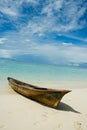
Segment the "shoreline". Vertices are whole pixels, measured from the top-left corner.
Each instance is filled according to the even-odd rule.
[[[86,130],[87,128],[87,105],[85,101],[87,98],[87,88],[77,89],[72,89],[72,92],[69,93],[64,96],[61,101],[57,109],[50,108],[35,102],[31,100],[24,97],[17,93],[9,87],[0,89],[0,130],[5,130],[3,129],[10,130],[20,129],[22,130],[26,129],[27,130],[31,129],[34,130],[49,130],[47,129],[54,130],[52,129],[59,130],[65,130],[69,129],[74,130]]]

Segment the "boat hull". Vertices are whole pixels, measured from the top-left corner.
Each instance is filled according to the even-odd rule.
[[[55,108],[59,105],[60,101],[65,94],[71,91],[69,90],[58,90],[54,89],[42,88],[37,87],[33,85],[22,82],[12,78],[8,77],[9,84],[14,90],[22,95],[35,101],[47,106]]]

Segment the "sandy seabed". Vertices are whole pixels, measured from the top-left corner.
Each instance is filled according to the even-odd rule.
[[[57,109],[50,108],[35,102],[31,100],[24,97],[17,93],[9,87],[5,88],[0,88],[0,130],[87,130],[87,88],[77,89],[72,89],[72,92],[69,93],[64,96],[61,101]]]

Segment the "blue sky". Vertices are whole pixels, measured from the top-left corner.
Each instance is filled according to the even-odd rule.
[[[6,58],[24,61],[31,61],[40,63],[41,62],[52,64],[73,65],[78,66],[81,64],[86,64],[87,62],[87,1],[85,0],[81,1],[81,0],[76,1],[74,0],[0,0],[0,58]]]

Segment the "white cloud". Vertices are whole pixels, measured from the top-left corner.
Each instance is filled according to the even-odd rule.
[[[64,32],[64,31],[66,32],[72,30],[80,29],[84,27],[86,25],[86,21],[85,20],[83,21],[82,22],[80,18],[83,16],[87,9],[85,4],[82,6],[83,3],[81,1],[77,2],[79,1],[75,2],[77,1],[68,1],[64,0],[58,1],[59,0],[55,0],[53,1],[49,1],[47,5],[45,6],[44,7],[42,11],[42,14],[46,14],[48,19],[47,21],[48,23],[50,16],[51,18],[54,19],[54,24],[53,25],[55,26],[52,26],[52,30],[54,31],[58,31],[59,33],[59,31]],[[53,23],[53,21],[52,19],[52,21]]]
[[[42,34],[48,31],[49,32],[57,31],[58,32],[67,32],[73,30],[81,29],[82,28],[86,25],[86,21],[85,20],[81,20],[81,18],[87,10],[87,4],[82,1],[78,1],[70,0],[72,1],[62,0],[49,0],[45,2],[44,2],[44,6],[42,6],[43,3],[40,2],[40,0],[27,0],[25,1],[30,4],[35,7],[34,8],[37,12],[37,8],[34,6],[37,6],[37,4],[41,4],[42,7],[41,11],[39,13],[41,14],[38,16],[37,17],[34,13],[33,16],[33,20],[29,19],[28,25],[26,27],[28,27],[29,30],[30,28],[31,33],[35,33]],[[23,15],[20,10],[21,10],[23,3],[25,0],[10,0],[6,1],[0,0],[0,11],[3,13],[7,14],[9,16],[7,17],[12,16],[16,18],[18,17],[19,18]],[[15,23],[14,26],[20,25],[21,26],[22,29],[23,27],[23,24],[22,27],[20,22],[20,24],[17,23],[20,21],[16,21],[18,19],[13,20],[14,24]],[[10,18],[9,18],[10,20],[12,19]],[[25,29],[25,25],[24,27]]]
[[[73,63],[77,64],[80,63],[87,63],[87,48],[83,47],[80,47],[75,45],[69,46],[61,45],[55,46],[57,45],[51,45],[47,44],[49,45],[43,45],[40,49],[40,55],[44,55],[45,56],[49,58],[47,59],[49,59],[54,63],[58,64],[59,63],[66,63],[64,64]]]
[[[67,38],[76,40],[81,41],[84,43],[85,42],[87,42],[87,38],[84,38],[80,36],[81,37],[74,35],[76,34],[66,33],[58,33],[57,35],[62,37],[62,36]],[[73,44],[72,42],[71,44]]]
[[[34,16],[32,20],[30,20],[26,26],[27,27],[22,28],[22,30],[26,30],[26,33],[32,34],[32,35],[36,33],[38,34],[38,36],[42,35],[42,36],[46,34],[44,33],[51,32],[55,32],[55,31],[59,33],[61,32],[66,33],[73,30],[77,30],[82,28],[86,26],[86,22],[85,20],[81,20],[82,15],[83,16],[87,9],[85,3],[82,7],[82,3],[80,0],[79,2],[73,1],[69,1],[69,2],[65,0],[61,0],[61,1],[56,0],[52,1],[53,0],[48,0],[48,1],[44,7],[42,8],[41,15],[39,16]]]
[[[57,10],[57,12],[62,8],[63,4],[63,0],[58,0],[60,1],[56,0],[52,1],[53,0],[48,0],[48,5],[47,3],[45,7],[44,5],[44,8],[42,10],[42,14],[47,14],[48,17],[53,15],[53,11],[56,10]]]
[[[4,13],[2,14],[7,14],[7,16],[17,16],[18,14],[18,7],[19,3],[17,6],[16,2],[12,1],[14,0],[7,0],[9,1],[4,0],[6,1],[1,0],[0,3],[0,12]]]
[[[4,13],[11,16],[17,16],[17,12],[10,8],[3,8],[2,11]]]
[[[72,43],[62,42],[62,45],[69,46],[74,45]]]
[[[5,58],[11,58],[12,55],[11,54],[9,50],[1,49],[0,50],[0,57]]]
[[[32,4],[37,5],[38,4],[40,0],[29,0],[25,1],[28,2]]]
[[[0,57],[8,58],[15,57],[13,56],[17,57],[19,55],[27,55],[27,54],[35,56],[39,56],[43,57],[47,60],[54,64],[70,64],[77,65],[81,63],[87,63],[87,46],[82,46],[74,45],[71,43],[62,42],[59,44],[55,44],[49,43],[41,44],[37,42],[33,41],[34,39],[30,37],[28,39],[23,35],[22,34],[20,38],[17,34],[14,34],[12,38],[12,34],[10,40],[8,36],[8,40],[6,46],[5,44],[5,49],[0,49]],[[5,40],[4,38],[3,40]]]
[[[25,53],[29,54],[27,53],[31,54],[30,53],[34,55],[37,55],[45,57],[45,58],[50,60],[51,62],[56,64],[61,63],[69,64],[70,63],[78,64],[81,63],[87,63],[87,48],[83,47],[76,46],[74,45],[70,46],[60,45],[52,45],[48,44],[40,45],[36,44],[36,46],[31,46],[33,47],[28,50],[27,48],[26,51],[23,53],[27,54]],[[31,50],[33,51],[30,51]]]
[[[23,0],[14,0],[16,1],[12,0],[3,0],[5,1],[1,0],[0,1],[0,11],[3,13],[8,15],[9,16],[20,17],[22,14],[19,13],[21,8],[20,7],[22,6],[23,2],[25,2],[29,3],[33,5],[37,5],[39,2],[39,0],[35,1],[37,0],[25,0],[27,1]]]
[[[7,39],[8,38],[0,38],[0,44],[4,44]]]
[[[26,32],[29,33],[27,32],[31,32],[31,34],[35,34],[36,32],[40,37],[40,35],[44,35],[45,32],[49,32],[53,30],[52,29],[54,23],[54,19],[50,18],[45,18],[47,17],[43,18],[45,17],[36,17],[38,18],[33,18],[33,20],[29,22],[26,28],[23,29],[25,30],[27,28]]]

